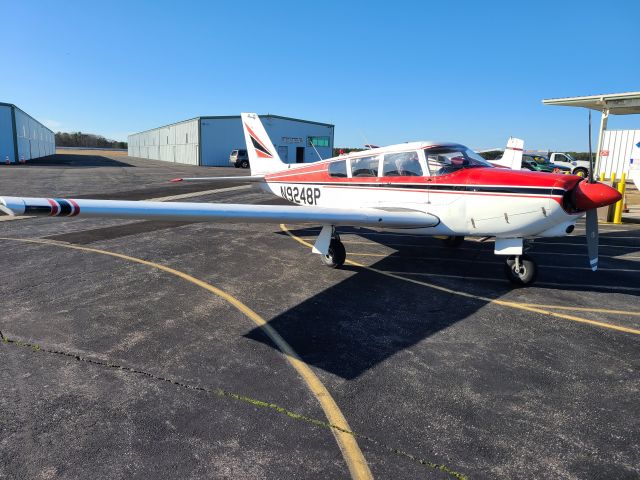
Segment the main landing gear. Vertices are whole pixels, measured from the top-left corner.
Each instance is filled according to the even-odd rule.
[[[333,268],[337,268],[343,265],[346,259],[346,250],[343,243],[342,243],[338,234],[335,232],[331,239],[327,255],[321,255],[322,260],[323,264],[329,267]]]
[[[447,237],[443,239],[443,243],[447,246],[452,248],[456,248],[460,246],[464,241],[465,236],[447,236]]]
[[[535,281],[537,274],[537,265],[534,259],[525,254],[524,255],[512,256],[507,257],[504,267],[505,274],[511,283],[520,286],[529,285]]]

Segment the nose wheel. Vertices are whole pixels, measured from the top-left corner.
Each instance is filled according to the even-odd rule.
[[[530,285],[535,281],[537,274],[537,264],[534,259],[527,255],[521,255],[519,256],[510,256],[505,260],[504,270],[507,277],[512,284],[519,286]]]
[[[323,255],[321,256],[323,264],[331,268],[337,268],[343,265],[346,259],[346,250],[343,243],[341,242],[339,237],[337,235],[332,238],[329,247],[327,255]]]

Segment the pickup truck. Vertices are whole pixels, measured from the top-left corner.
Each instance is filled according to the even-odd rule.
[[[553,152],[548,155],[550,163],[560,166],[562,166],[570,168],[573,175],[584,177],[588,177],[589,167],[589,162],[585,160],[577,160],[567,153]]]

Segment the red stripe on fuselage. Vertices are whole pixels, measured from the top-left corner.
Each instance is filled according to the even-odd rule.
[[[472,185],[534,187],[561,188],[568,190],[574,187],[582,178],[570,175],[525,171],[515,171],[507,169],[491,168],[477,168],[463,169],[442,176],[410,177],[331,177],[328,173],[327,163],[320,170],[316,164],[298,169],[294,172],[290,170],[278,172],[264,177],[267,182],[308,183],[328,183],[340,185],[348,185],[353,183],[392,184],[403,184],[407,183],[431,185],[445,184],[450,185]]]

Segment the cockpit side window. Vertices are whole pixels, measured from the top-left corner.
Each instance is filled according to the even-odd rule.
[[[330,163],[328,168],[329,176],[334,177],[347,178],[347,170],[346,161],[344,160],[342,161],[336,161]]]
[[[494,167],[476,153],[465,147],[436,147],[426,149],[424,152],[426,159],[428,168],[432,176],[439,176],[449,174],[463,168],[486,167],[490,168]]]
[[[375,156],[371,156],[367,157],[357,158],[351,159],[351,165],[352,177],[378,177],[379,157]]]
[[[422,168],[420,164],[417,151],[408,152],[394,153],[384,155],[383,166],[383,176],[423,176]]]

